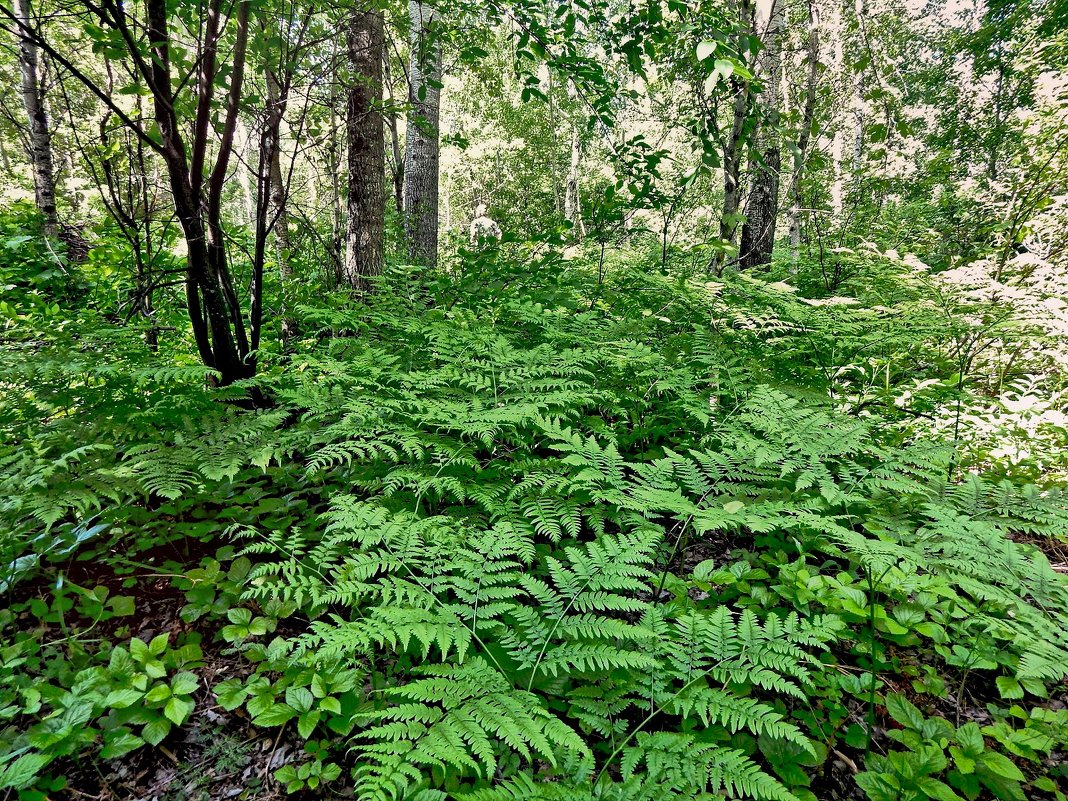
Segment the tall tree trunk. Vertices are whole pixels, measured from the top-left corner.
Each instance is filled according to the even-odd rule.
[[[844,103],[848,80],[845,64],[845,54],[844,41],[846,32],[845,17],[842,8],[842,3],[835,0],[831,2],[832,11],[830,36],[834,44],[833,54],[832,71],[835,88],[832,94],[838,103]],[[832,173],[832,181],[830,190],[833,222],[837,224],[841,222],[844,210],[844,125],[844,121],[840,116],[834,123],[834,130],[831,147]]]
[[[269,196],[272,215],[276,261],[278,266],[282,300],[282,337],[284,342],[292,339],[296,332],[296,323],[292,311],[292,297],[293,270],[290,260],[291,249],[287,208],[287,191],[281,167],[281,126],[288,99],[288,91],[284,91],[273,71],[269,67],[265,72],[268,106],[268,114],[264,134],[264,147],[269,157]]]
[[[393,82],[390,72],[390,60],[388,54],[384,54],[383,64],[385,89],[388,93],[389,103],[389,113],[386,118],[386,122],[389,132],[392,155],[392,186],[395,206],[399,215],[404,213],[404,174],[405,166],[400,144],[400,140],[398,128],[398,114],[395,107],[393,91]]]
[[[570,141],[570,161],[567,180],[565,188],[564,211],[565,219],[573,224],[573,231],[576,241],[581,242],[585,235],[585,228],[582,215],[581,200],[580,170],[582,154],[581,132],[578,114],[574,106],[569,115]],[[568,85],[568,94],[573,106],[577,101],[577,94],[572,83]]]
[[[864,142],[866,110],[865,95],[865,85],[868,71],[862,67],[853,79],[852,114],[854,120],[852,166],[854,182],[858,181],[861,177],[864,154]],[[854,0],[854,11],[858,29],[863,26],[867,13],[867,3],[863,0]],[[862,32],[857,35],[861,39],[859,46],[864,47]]]
[[[780,140],[778,126],[781,101],[780,93],[781,51],[784,26],[784,0],[772,0],[763,52],[761,76],[764,84],[765,112],[759,131],[755,157],[750,161],[751,189],[746,206],[746,220],[742,227],[739,262],[741,268],[750,268],[771,263],[778,215],[779,175],[781,164]]]
[[[988,178],[992,181],[997,180],[998,174],[999,143],[1004,134],[1002,130],[1003,124],[1003,103],[1006,73],[1005,61],[1001,44],[997,44],[995,51],[997,66],[997,74],[995,92],[993,102],[993,131],[990,140],[987,163],[987,170]]]
[[[744,141],[745,125],[750,111],[751,93],[748,83],[737,75],[732,75],[731,84],[733,95],[732,123],[729,137],[724,144],[723,162],[724,192],[719,238],[722,245],[733,243],[740,219],[739,212],[741,206],[741,164]],[[754,5],[752,0],[737,0],[735,8],[738,20],[737,44],[740,56],[748,52],[748,38],[753,26]],[[717,253],[712,266],[715,273],[721,273],[726,263],[726,254],[722,250]]]
[[[789,216],[789,236],[792,262],[796,264],[799,258],[800,240],[800,227],[802,200],[801,194],[804,166],[814,121],[819,60],[819,22],[818,11],[815,0],[809,0],[809,25],[806,57],[808,62],[807,77],[801,123],[796,144],[789,195],[791,205]]]
[[[382,66],[384,43],[383,16],[375,10],[351,12],[347,35],[348,53],[353,75],[348,94],[346,127],[347,131],[349,184],[348,199],[348,219],[343,277],[351,287],[364,292],[370,290],[372,279],[382,273],[384,258],[384,131],[381,111],[382,87]]]
[[[344,229],[344,218],[347,202],[343,195],[341,178],[343,156],[341,149],[339,132],[340,126],[336,109],[340,105],[339,82],[336,76],[330,81],[329,108],[329,130],[325,144],[326,166],[330,189],[330,202],[331,237],[329,245],[329,254],[331,261],[331,277],[338,286],[344,279],[344,256],[346,233]],[[332,43],[331,64],[338,64],[337,41]]]
[[[28,120],[29,158],[34,181],[36,204],[44,218],[43,233],[47,236],[55,237],[59,228],[56,206],[54,169],[51,140],[45,108],[45,100],[41,77],[41,64],[36,43],[23,35],[20,39],[20,61],[23,104]],[[15,0],[15,12],[24,28],[35,30],[29,0]]]
[[[437,261],[438,231],[439,121],[441,63],[441,49],[436,33],[431,28],[434,22],[433,12],[420,0],[410,0],[409,11],[411,19],[410,110],[407,128],[404,175],[404,204],[409,256],[412,263],[434,268]]]
[[[182,227],[187,246],[186,297],[193,334],[202,362],[220,372],[220,382],[225,385],[254,375],[256,370],[229,267],[221,220],[221,198],[233,146],[244,71],[248,32],[249,0],[240,0],[237,11],[237,33],[232,60],[230,87],[216,161],[210,173],[205,175],[205,155],[209,138],[213,138],[210,127],[220,11],[219,2],[213,3],[204,42],[205,56],[201,64],[197,121],[194,127],[191,156],[187,150],[173,102],[168,19],[165,0],[147,0],[148,34],[152,50],[150,70],[155,117],[162,143],[161,154],[166,164],[177,217]],[[203,192],[204,177],[208,178],[206,199]]]

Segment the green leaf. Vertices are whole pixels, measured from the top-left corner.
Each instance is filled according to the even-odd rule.
[[[936,779],[929,777],[921,777],[916,780],[916,784],[928,797],[937,801],[964,801],[964,799],[956,793],[946,784]]]
[[[158,635],[152,639],[148,646],[150,653],[156,656],[162,655],[166,651],[170,635],[167,633],[163,633]]]
[[[151,704],[157,704],[171,697],[172,693],[171,689],[167,684],[160,683],[152,687],[145,696],[145,701]]]
[[[194,709],[195,703],[192,699],[174,696],[167,703],[164,708],[164,714],[166,718],[176,725],[182,725]]]
[[[192,693],[199,687],[199,678],[194,674],[187,671],[176,674],[172,680],[171,685],[172,692],[176,695],[187,695]]]
[[[311,691],[306,687],[291,687],[286,690],[285,697],[286,703],[295,710],[302,713],[310,710],[315,700]]]
[[[34,753],[29,753],[21,756],[12,763],[0,770],[0,789],[12,789],[19,790],[27,788],[34,783],[42,769],[50,763],[53,758],[49,755]]]
[[[956,767],[962,775],[969,775],[974,773],[976,764],[974,758],[967,756],[963,750],[955,746],[950,746],[949,752],[953,759]]]
[[[964,748],[965,752],[968,756],[975,757],[979,756],[984,751],[985,745],[984,739],[981,731],[978,725],[974,722],[970,722],[957,729],[955,737],[958,743]]]
[[[232,608],[227,611],[227,617],[231,623],[241,626],[247,627],[252,619],[252,612],[246,608]]]
[[[114,615],[119,616],[129,616],[135,614],[135,605],[133,596],[115,596],[109,599],[109,605]]]
[[[309,739],[320,719],[320,710],[312,710],[302,714],[298,720],[297,729],[300,736],[305,739]]]
[[[142,736],[147,743],[154,746],[159,744],[167,735],[171,728],[171,722],[165,718],[160,717],[145,725],[142,731]]]
[[[104,706],[116,709],[123,709],[129,707],[142,699],[143,693],[135,689],[130,688],[113,690],[105,697]]]
[[[706,40],[698,43],[696,50],[696,56],[699,61],[703,61],[711,56],[718,49],[718,43],[710,40]]]
[[[988,750],[982,756],[981,763],[988,769],[995,774],[1014,781],[1021,782],[1025,781],[1026,777],[1018,767],[1007,757],[993,750]]]
[[[1001,697],[1005,699],[1022,699],[1025,695],[1024,688],[1016,678],[1007,676],[1000,676],[996,678],[996,685]]]
[[[144,739],[128,731],[106,733],[104,746],[100,749],[100,756],[105,759],[114,759],[125,755],[146,744]]]
[[[227,711],[231,711],[239,707],[243,702],[247,696],[247,692],[240,681],[236,679],[228,679],[215,686],[214,691],[220,706]]]
[[[129,649],[129,653],[136,662],[143,664],[148,661],[151,656],[148,645],[143,641],[136,638],[130,641]]]
[[[923,727],[924,717],[920,710],[907,700],[903,695],[896,693],[888,693],[885,699],[885,704],[888,712],[893,719],[902,725],[915,730],[919,730]]]
[[[258,715],[253,718],[253,724],[259,726],[270,727],[282,725],[297,715],[297,712],[292,708],[284,704],[274,703],[269,707]]]

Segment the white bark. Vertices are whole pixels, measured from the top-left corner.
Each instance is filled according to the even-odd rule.
[[[404,175],[404,208],[410,260],[414,263],[432,267],[436,265],[438,238],[439,121],[441,64],[441,46],[430,29],[434,20],[434,11],[419,0],[410,0],[409,13],[411,18],[410,103],[411,109],[407,123]]]
[[[41,77],[41,64],[36,45],[25,37],[20,39],[20,61],[23,104],[28,123],[29,158],[34,182],[36,203],[44,218],[44,233],[48,236],[55,236],[58,230],[58,220],[56,208],[54,168],[50,134],[45,108],[45,100]],[[15,0],[15,12],[25,31],[35,30],[29,0]]]

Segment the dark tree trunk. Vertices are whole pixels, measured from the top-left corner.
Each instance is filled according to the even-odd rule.
[[[222,385],[253,376],[255,371],[239,303],[230,274],[221,222],[221,195],[233,143],[247,44],[249,0],[242,0],[238,8],[238,34],[232,58],[231,88],[217,159],[209,178],[206,204],[202,192],[212,96],[215,73],[215,52],[218,43],[219,3],[214,3],[209,17],[191,162],[189,160],[173,103],[170,68],[169,35],[165,0],[148,0],[148,34],[152,43],[151,82],[157,124],[162,142],[161,153],[167,167],[178,220],[182,226],[188,250],[187,261],[186,295],[194,338],[203,363],[219,371]]]
[[[441,63],[441,48],[431,27],[433,23],[433,12],[419,0],[410,0],[409,7],[412,28],[409,101],[411,106],[407,128],[404,175],[404,205],[409,258],[412,263],[432,267],[436,266],[438,241],[439,117]]]
[[[736,74],[731,76],[731,85],[733,94],[731,130],[723,148],[724,197],[720,221],[720,245],[732,244],[740,221],[741,195],[741,169],[746,123],[750,112],[751,93],[748,83]],[[748,39],[752,26],[754,7],[752,0],[738,0],[735,8],[738,18],[738,31],[736,39],[740,55],[748,50]],[[726,261],[726,254],[722,250],[717,253],[712,266],[715,272],[721,273]]]
[[[369,291],[373,278],[381,274],[384,260],[384,130],[381,110],[384,37],[382,14],[372,11],[353,11],[350,16],[347,37],[348,53],[353,75],[348,94],[346,127],[347,131],[349,183],[348,198],[348,219],[343,277],[350,286],[360,291]]]
[[[384,55],[383,63],[385,88],[389,93],[389,113],[386,118],[386,124],[389,130],[392,161],[391,167],[392,189],[396,211],[402,215],[404,211],[404,159],[401,148],[398,127],[398,114],[395,107],[393,92],[392,88],[393,84],[390,72],[390,63],[388,55]]]
[[[150,135],[139,118],[135,119],[69,57],[64,49],[51,43],[2,4],[0,14],[15,24],[21,40],[41,49],[75,79],[79,81],[147,147],[159,155],[165,165],[175,209],[187,245],[186,296],[193,337],[202,363],[218,371],[221,385],[255,376],[256,365],[229,265],[222,221],[222,193],[227,177],[241,102],[252,0],[237,0],[234,16],[225,18],[221,0],[210,0],[198,42],[200,56],[195,75],[184,76],[176,92],[172,74],[169,17],[166,0],[146,0],[144,21],[131,19],[127,6],[115,0],[104,0],[100,4],[84,2],[83,7],[124,44],[128,60],[125,66],[145,84],[151,98],[156,132]],[[227,24],[236,20],[232,49],[228,53],[229,88],[222,113],[215,102],[215,90],[222,68],[217,65],[218,46]],[[179,123],[177,95],[185,88],[195,99],[195,120],[188,132],[190,147],[186,146],[185,127]],[[253,329],[258,327],[260,282],[253,281]],[[211,141],[219,143],[213,165],[208,172],[206,158]],[[218,130],[212,120],[222,117],[222,127]]]
[[[288,100],[288,79],[284,88],[271,69],[267,68],[265,73],[268,107],[261,148],[268,170],[266,191],[270,202],[260,204],[271,209],[276,259],[281,287],[282,309],[282,340],[288,341],[296,335],[296,322],[292,312],[292,298],[293,270],[290,261],[291,248],[287,208],[287,192],[281,165],[281,126]],[[266,229],[257,238],[258,247],[263,248],[261,240],[266,238]]]
[[[53,159],[51,140],[45,108],[45,100],[41,77],[41,62],[36,44],[30,37],[20,37],[20,61],[23,104],[28,123],[29,158],[34,182],[36,204],[44,217],[43,233],[47,236],[56,237],[58,230]],[[35,29],[29,0],[16,0],[15,12],[25,29]]]
[[[761,74],[764,84],[765,109],[758,136],[757,152],[750,163],[751,176],[751,190],[746,204],[745,221],[742,228],[738,265],[743,269],[755,267],[771,263],[774,248],[778,210],[781,158],[778,126],[781,101],[780,94],[781,50],[784,21],[784,0],[773,0],[765,40]]]

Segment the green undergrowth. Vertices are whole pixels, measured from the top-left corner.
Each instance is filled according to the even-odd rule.
[[[1065,537],[1062,497],[1031,470],[991,479],[923,423],[959,405],[962,383],[952,371],[958,310],[924,301],[913,280],[889,262],[860,305],[807,302],[785,284],[743,275],[705,283],[613,264],[606,277],[540,249],[508,255],[485,253],[431,282],[399,271],[365,304],[337,296],[300,310],[301,341],[267,358],[257,385],[271,404],[250,411],[234,403],[248,388],[208,389],[204,369],[144,347],[136,331],[91,318],[57,329],[27,286],[6,308],[8,347],[0,362],[0,510],[6,598],[0,678],[0,788],[43,799],[81,770],[169,742],[201,706],[240,714],[261,730],[283,729],[305,743],[303,755],[272,774],[290,792],[348,791],[360,799],[820,799],[850,763],[847,783],[872,800],[1062,798],[1068,714],[1058,702],[1068,670],[1068,586],[1038,546]],[[141,641],[121,625],[143,601],[100,575],[136,581],[140,553],[169,542],[212,542],[209,551],[167,569],[182,633]],[[243,666],[235,675],[206,686],[205,651]]]

